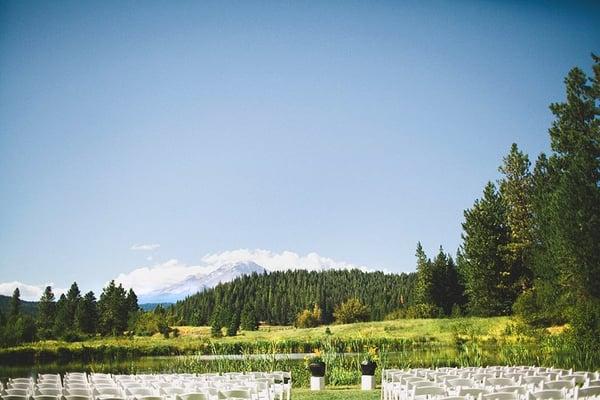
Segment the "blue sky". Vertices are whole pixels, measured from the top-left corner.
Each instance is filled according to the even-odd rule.
[[[563,78],[571,67],[580,66],[589,71],[591,51],[600,52],[600,6],[574,2],[434,2],[336,1],[294,2],[68,2],[1,1],[0,12],[0,282],[22,282],[38,286],[51,282],[62,288],[76,280],[83,289],[98,289],[108,280],[139,267],[155,267],[176,259],[179,265],[204,265],[208,254],[218,258],[238,249],[265,249],[276,259],[285,251],[297,253],[301,264],[313,252],[337,262],[399,272],[414,270],[414,247],[420,239],[430,254],[441,244],[453,254],[460,243],[462,213],[481,192],[485,181],[498,178],[497,167],[513,141],[533,156],[548,149],[547,129],[552,119],[547,104],[563,99]],[[152,250],[131,250],[136,245],[158,244]]]

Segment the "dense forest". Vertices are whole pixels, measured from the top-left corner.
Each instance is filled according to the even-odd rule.
[[[320,323],[330,323],[334,321],[335,308],[343,302],[351,298],[356,298],[363,304],[368,305],[367,320],[381,320],[389,313],[412,301],[412,289],[415,278],[415,274],[387,274],[380,272],[363,272],[359,270],[339,270],[317,271],[295,270],[242,276],[229,283],[220,284],[177,303],[174,307],[176,318],[180,323],[194,325],[206,325],[218,320],[225,326],[232,319],[252,318],[269,324],[288,325],[293,324],[301,311],[317,307],[320,311]]]

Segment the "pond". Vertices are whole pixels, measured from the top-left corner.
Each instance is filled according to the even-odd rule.
[[[16,363],[0,365],[0,376],[4,379],[11,377],[24,377],[31,376],[37,373],[62,373],[76,371],[111,373],[118,374],[154,373],[172,373],[246,371],[288,370],[308,379],[304,360],[310,353],[279,353],[277,354],[220,355],[162,356],[153,356],[124,359],[105,359],[88,362],[71,361],[67,362],[50,362],[30,364],[26,363]],[[383,353],[381,362],[393,367],[456,365],[456,360],[460,357],[460,352],[456,347],[448,346],[425,346],[400,352]],[[360,359],[357,353],[325,354],[328,365],[333,369],[357,370]],[[486,354],[493,354],[496,349],[486,349]]]

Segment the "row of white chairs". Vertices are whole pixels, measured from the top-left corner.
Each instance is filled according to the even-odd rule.
[[[3,400],[71,400],[217,400],[236,399],[259,400],[291,400],[292,378],[290,372],[278,371],[276,372],[262,372],[211,374],[156,374],[118,375],[95,373],[65,373],[63,380],[59,374],[39,374],[36,380],[32,378],[10,378],[5,387],[0,383],[0,395]]]
[[[381,396],[383,400],[417,400],[426,399],[449,400],[543,400],[600,399],[600,376],[598,372],[578,371],[538,367],[521,366],[515,367],[494,366],[485,368],[473,367],[464,368],[412,369],[386,369],[382,371],[382,389]]]

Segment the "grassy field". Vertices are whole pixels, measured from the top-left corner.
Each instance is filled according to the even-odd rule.
[[[317,347],[324,341],[336,341],[347,352],[345,345],[357,347],[363,344],[402,343],[409,345],[415,343],[426,343],[444,345],[452,345],[460,335],[474,337],[481,341],[495,340],[500,337],[508,341],[515,337],[508,328],[514,323],[510,317],[493,317],[489,318],[418,319],[371,322],[302,329],[287,326],[263,326],[257,331],[243,331],[234,337],[210,338],[210,327],[195,327],[185,326],[177,327],[180,333],[179,337],[164,338],[160,333],[150,337],[131,336],[121,337],[97,337],[78,342],[70,342],[51,340],[41,341],[7,349],[0,349],[0,355],[23,353],[27,352],[51,358],[56,353],[73,353],[75,357],[86,353],[95,358],[102,353],[108,353],[110,357],[131,357],[147,355],[159,356],[191,354],[238,354],[242,352],[262,353],[283,352],[308,352]]]
[[[472,330],[481,338],[498,337],[504,332],[507,325],[512,322],[510,317],[492,317],[488,318],[425,319],[411,319],[387,321],[382,321],[337,325],[332,325],[314,328],[302,329],[286,326],[263,326],[258,331],[250,332],[242,332],[234,337],[225,337],[217,340],[222,342],[245,341],[253,342],[259,340],[269,341],[296,340],[315,341],[324,339],[330,336],[326,332],[327,326],[333,336],[344,339],[367,339],[371,338],[402,339],[418,341],[435,341],[441,343],[451,343],[454,339],[454,334],[457,330]],[[192,327],[184,326],[179,328],[181,335],[179,340],[185,341],[191,339],[210,339],[210,327]],[[160,335],[155,335],[154,339],[161,339]]]
[[[373,400],[380,399],[380,390],[366,391],[362,391],[358,388],[354,386],[342,387],[328,388],[323,391],[311,391],[308,389],[294,389],[292,393],[292,399],[297,400],[311,399],[322,400]]]

